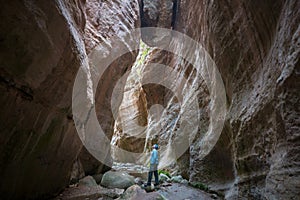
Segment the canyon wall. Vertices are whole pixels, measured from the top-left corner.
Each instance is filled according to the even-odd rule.
[[[119,43],[114,43],[114,40],[120,40],[122,44],[130,46],[124,38],[129,31],[140,26],[139,14],[138,9],[139,6],[137,1],[100,1],[94,0],[92,1],[87,1],[85,5],[86,15],[86,24],[83,36],[87,53],[92,53],[97,48],[106,48],[105,53],[109,58],[110,52],[114,52],[120,49]],[[116,108],[120,105],[123,95],[123,89],[113,97],[113,91],[117,83],[121,78],[125,79],[134,62],[138,52],[131,52],[130,48],[127,53],[118,58],[114,58],[107,69],[101,62],[98,66],[91,66],[91,78],[96,85],[98,80],[98,85],[94,86],[95,99],[95,108],[98,121],[94,122],[99,124],[109,140],[112,138],[115,119],[112,108],[112,99],[118,99],[114,101]],[[93,174],[103,172],[110,168],[105,165],[99,165],[99,161],[92,156],[84,146],[79,156],[83,166],[87,170],[85,174]],[[106,155],[106,161],[111,167],[112,163],[110,151],[105,149]],[[138,46],[139,43],[139,39],[134,38]],[[105,70],[101,76],[99,78],[100,71]],[[107,43],[111,47],[106,47]],[[110,149],[110,146],[105,147]],[[94,105],[89,105],[93,107]]]
[[[215,62],[222,76],[226,90],[228,105],[227,119],[221,136],[213,151],[201,160],[197,160],[197,149],[192,149],[190,153],[190,179],[205,182],[213,187],[221,189],[220,183],[228,187],[228,182],[233,181],[230,191],[226,194],[228,198],[283,199],[296,199],[299,194],[300,175],[299,170],[299,112],[297,104],[299,105],[299,96],[296,92],[299,88],[299,42],[300,28],[299,24],[300,14],[299,10],[300,6],[299,1],[265,1],[261,2],[251,1],[236,2],[216,1],[204,1],[200,3],[193,1],[180,1],[180,11],[175,25],[175,29],[183,32],[203,44]]]
[[[199,89],[194,93],[198,97],[200,117],[199,130],[190,147],[171,167],[193,182],[201,182],[222,193],[229,199],[249,198],[254,199],[296,199],[299,195],[300,174],[299,163],[299,93],[299,75],[300,5],[299,1],[217,1],[197,1],[177,0],[179,1],[166,1],[174,6],[164,7],[156,1],[143,1],[141,9],[142,27],[153,26],[171,28],[187,35],[203,45],[214,61],[222,77],[226,93],[225,97],[227,112],[223,130],[217,143],[209,154],[204,157],[201,153],[205,144],[201,141],[208,130],[208,125],[210,121],[212,103],[206,83],[202,78],[193,75],[194,71],[190,64],[175,56],[171,53],[159,50],[149,52],[148,57],[141,69],[141,80],[148,77],[153,70],[151,63],[159,63],[170,66],[180,74],[174,81],[174,87],[181,85],[183,77],[192,82],[196,80]],[[173,138],[180,138],[184,131],[178,135],[174,134],[178,129],[180,120],[189,120],[183,118],[183,112],[193,111],[177,101],[175,94],[159,84],[140,86],[140,95],[134,88],[136,96],[145,96],[146,101],[134,97],[131,102],[127,102],[126,114],[121,121],[129,123],[129,119],[138,119],[142,113],[137,112],[140,107],[148,109],[148,116],[147,123],[148,128],[147,133],[154,133],[147,136],[151,143],[158,142],[163,148]],[[163,112],[155,123],[151,123],[150,107],[155,104],[161,104],[167,111]],[[142,32],[143,41],[151,47],[154,34],[153,32]],[[139,142],[134,139],[129,139],[134,146],[136,151],[142,151],[144,141]],[[182,90],[183,99],[192,97],[191,90]],[[169,40],[170,47],[177,50],[183,47]],[[118,144],[122,147],[130,149],[130,142]],[[119,142],[123,137],[119,135]]]
[[[0,171],[2,175],[0,183],[0,199],[25,199],[32,198],[37,199],[46,198],[59,192],[69,184],[73,164],[79,155],[90,156],[85,160],[81,160],[83,166],[86,171],[92,170],[101,171],[103,165],[97,161],[83,149],[81,155],[82,144],[76,132],[72,114],[72,92],[74,82],[78,69],[85,67],[86,73],[91,74],[91,68],[83,65],[88,54],[98,44],[105,41],[108,36],[126,33],[131,28],[139,26],[138,11],[138,3],[134,1],[85,1],[77,0],[33,1],[29,0],[19,1],[13,1],[6,2],[1,6],[0,39],[1,54],[0,59],[1,67],[0,71],[1,109],[0,121],[1,125],[0,146]],[[103,79],[107,86],[99,85],[100,91],[97,97],[97,102],[104,102],[110,96],[107,84],[111,79],[120,77],[130,68],[137,54],[133,53],[117,59],[110,67]],[[100,106],[108,123],[102,121],[106,126],[105,130],[109,132],[110,127],[113,127],[113,120],[107,111]]]
[[[5,199],[28,198],[46,198],[57,193],[69,184],[73,164],[82,166],[86,174],[98,173],[108,169],[83,148],[74,125],[72,111],[72,89],[78,69],[83,69],[83,86],[93,88],[89,108],[95,107],[97,118],[108,139],[112,139],[115,126],[116,144],[129,151],[143,152],[152,144],[158,142],[165,153],[161,164],[172,164],[171,171],[180,173],[192,182],[201,182],[224,194],[227,199],[295,199],[300,196],[299,141],[300,126],[299,103],[300,2],[296,0],[282,1],[213,1],[169,0],[165,1],[149,0],[130,1],[119,0],[107,1],[62,0],[50,1],[15,0],[6,2],[1,6],[0,39],[0,79],[1,101],[0,170],[2,175],[0,183],[0,197]],[[151,26],[173,29],[189,36],[202,45],[214,61],[222,77],[226,95],[209,90],[215,82],[208,83],[201,75],[201,71],[180,57],[166,51],[154,48],[146,52],[147,56],[136,70],[136,74],[128,74],[137,56],[136,51],[126,53],[112,62],[101,77],[97,77],[101,63],[97,67],[85,65],[87,56],[100,44],[108,44],[107,56],[119,48],[108,39],[114,34],[126,46],[128,41],[121,39],[133,28]],[[223,130],[217,143],[209,154],[203,157],[207,145],[203,140],[208,133],[214,135],[208,124],[219,119],[211,119],[215,102],[213,95],[220,95],[226,103],[226,117]],[[182,53],[184,44],[178,44],[171,35],[160,35],[156,32],[142,31],[142,39],[148,46],[154,46],[153,39]],[[120,79],[127,79],[128,84],[115,94],[115,108],[122,105],[117,120],[111,105],[114,89]],[[145,128],[146,141],[125,135],[136,131],[135,124]],[[158,63],[170,66],[176,75],[157,72],[151,63]],[[154,84],[141,85],[148,77],[161,78]],[[196,110],[200,113],[199,129],[193,129]],[[171,87],[163,87],[161,83],[171,77]],[[181,143],[190,144],[188,149],[175,148]],[[190,106],[195,97],[198,101],[198,109]],[[111,161],[109,146],[105,151],[107,160]],[[100,78],[98,85],[91,85],[91,81]],[[203,59],[198,56],[196,61],[203,65]],[[140,38],[130,38],[138,43]],[[196,56],[200,52],[188,52]],[[188,136],[196,131],[195,137]]]
[[[26,198],[30,197],[35,198],[49,195],[51,193],[57,192],[68,184],[70,171],[73,163],[82,146],[75,129],[72,118],[71,99],[73,80],[85,54],[84,43],[80,36],[85,19],[82,10],[78,9],[81,5],[60,1],[56,2],[12,1],[5,3],[1,9],[1,94],[1,147],[0,168],[2,176],[0,189],[1,197],[5,199]],[[76,11],[71,15],[70,11]],[[76,16],[77,21],[73,20]]]

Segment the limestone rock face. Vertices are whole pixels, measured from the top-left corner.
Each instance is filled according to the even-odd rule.
[[[95,102],[88,105],[91,108],[95,108],[96,114],[96,118],[88,122],[77,122],[80,123],[92,123],[95,127],[99,124],[105,135],[106,139],[111,140],[113,133],[113,128],[119,110],[113,109],[119,107],[122,99],[124,86],[120,85],[117,89],[121,90],[113,93],[119,80],[126,79],[128,74],[126,72],[130,70],[134,62],[138,52],[133,50],[139,43],[139,39],[132,37],[126,41],[125,36],[130,30],[140,26],[139,20],[138,3],[137,1],[123,1],[119,0],[113,1],[86,1],[86,9],[87,21],[84,32],[84,39],[89,57],[97,59],[91,68],[90,75],[85,75],[94,83],[87,86],[93,88],[93,94],[95,97]],[[101,153],[105,153],[105,161],[108,165],[112,165],[110,150],[110,143],[101,143],[100,147],[102,147]],[[108,63],[108,66],[105,66],[103,60],[97,60],[99,56],[105,60],[124,46],[126,47],[126,53],[115,58],[112,58],[112,63]],[[97,138],[98,131],[93,131],[91,139],[91,144],[95,141],[105,141],[102,139]],[[86,158],[87,153],[83,152],[80,156],[82,160]],[[103,52],[101,55],[96,55],[100,48]],[[88,160],[94,160],[91,156]],[[105,167],[102,171],[106,171]],[[86,163],[89,165],[90,161]],[[86,131],[85,134],[89,135]],[[87,148],[88,151],[92,150]]]
[[[103,173],[109,170],[111,168],[108,166],[103,164],[92,155],[89,153],[87,149],[83,146],[81,150],[79,156],[78,154],[78,159],[82,165],[82,169],[83,169],[85,175],[92,175],[100,173]]]
[[[71,105],[73,80],[85,53],[85,47],[80,35],[85,20],[82,10],[78,9],[79,4],[71,4],[67,1],[10,1],[1,7],[1,20],[0,24],[1,52],[0,60],[1,64],[1,80],[0,84],[1,100],[1,112],[0,119],[1,123],[0,146],[0,169],[2,176],[0,186],[0,196],[5,199],[45,197],[50,194],[57,192],[68,184],[73,163],[81,148],[81,143],[76,133],[72,118]]]
[[[299,143],[296,138],[299,138],[299,111],[296,106],[300,98],[296,91],[299,85],[299,36],[300,5],[298,1],[290,1],[283,3],[282,1],[262,2],[259,6],[254,2],[233,2],[228,4],[224,1],[212,2],[206,1],[201,4],[195,2],[188,1],[180,5],[180,13],[177,23],[185,29],[178,28],[203,44],[213,58],[221,73],[225,85],[228,104],[228,110],[227,121],[217,145],[205,159],[197,160],[197,148],[191,148],[190,179],[203,181],[216,186],[221,184],[225,185],[229,180],[233,181],[231,189],[227,194],[227,198],[244,197],[250,198],[293,199],[300,195],[296,185],[300,183],[299,170],[296,163],[299,163]]]
[[[141,80],[146,78],[155,71],[149,63],[153,62],[168,65],[177,71],[179,75],[174,81],[174,87],[181,85],[181,81],[185,76],[191,83],[198,82],[198,87],[192,85],[196,90],[195,94],[190,90],[183,90],[182,98],[186,99],[197,96],[201,115],[198,132],[189,148],[172,168],[181,171],[184,177],[196,182],[199,181],[209,185],[210,189],[222,191],[227,199],[245,198],[262,199],[296,199],[299,195],[300,174],[299,169],[299,93],[299,57],[300,49],[299,45],[300,33],[299,23],[300,17],[300,1],[267,1],[261,2],[249,1],[245,2],[235,1],[177,1],[176,17],[172,24],[174,29],[188,35],[203,46],[215,62],[220,73],[225,87],[225,96],[227,115],[219,140],[212,150],[203,158],[202,151],[205,144],[201,142],[207,132],[210,120],[211,112],[210,107],[214,102],[210,97],[209,85],[215,83],[207,83],[200,77],[195,77],[192,66],[172,54],[159,50],[154,51],[149,54],[148,62],[144,63]],[[146,101],[148,116],[147,122],[150,134],[148,138],[154,142],[158,142],[161,147],[166,146],[172,140],[184,141],[180,134],[174,134],[179,127],[179,120],[193,119],[193,116],[183,118],[183,113],[193,111],[178,102],[173,92],[158,84],[142,86]],[[152,21],[160,10],[153,0],[151,8],[147,10],[145,24],[150,24],[161,27],[157,22]],[[149,110],[154,104],[161,104],[166,111],[154,113],[160,113],[158,120],[150,125],[151,117]],[[170,46],[176,49],[180,49],[181,45],[175,45],[170,39]],[[145,42],[150,45],[149,38],[147,34],[142,36]],[[183,129],[183,132],[194,131],[191,129]],[[176,157],[176,151],[171,154]],[[129,102],[128,107],[133,107]]]
[[[74,163],[72,169],[70,177],[70,184],[74,184],[78,182],[79,180],[85,176],[85,173],[81,162],[77,159]]]
[[[115,123],[114,132],[114,136],[112,140],[113,145],[115,145],[122,149],[130,152],[141,153],[144,151],[145,143],[145,137],[147,129],[147,124],[148,114],[146,101],[145,94],[141,86],[141,68],[145,59],[142,55],[148,52],[147,47],[144,46],[140,51],[136,61],[133,66],[126,80],[124,80],[125,84],[124,92],[122,101],[119,108],[119,113]],[[137,161],[133,155],[132,157],[121,151],[115,150],[113,153],[113,158],[117,161],[126,163],[131,162],[135,163]]]
[[[0,183],[0,198],[8,199],[25,198],[46,198],[58,192],[69,184],[72,167],[82,148],[82,144],[77,135],[72,116],[72,91],[77,71],[82,67],[88,54],[99,42],[103,42],[110,34],[123,35],[131,28],[139,26],[138,13],[138,5],[136,1],[83,1],[79,0],[35,1],[13,1],[7,2],[1,7],[0,38],[1,55],[0,82],[1,101],[0,127],[1,131],[0,140],[0,171],[2,175]],[[114,122],[106,98],[111,96],[111,80],[122,76],[130,67],[136,56],[134,52],[126,55],[115,61],[102,79],[103,85],[99,85],[99,92],[97,98],[101,115],[106,119],[101,121],[105,131],[109,131]],[[86,73],[91,75],[91,68],[86,68]]]
[[[151,27],[170,28],[174,25],[173,21],[176,16],[176,11],[175,13],[174,9],[176,10],[177,3],[176,2],[178,1],[168,0],[161,1],[159,0],[140,0],[140,9],[141,23],[141,27]],[[160,42],[160,43],[165,42],[170,40],[170,36],[168,35],[163,35],[159,34],[156,30],[150,31],[146,31],[142,30],[142,40],[150,46],[154,45],[153,41]]]

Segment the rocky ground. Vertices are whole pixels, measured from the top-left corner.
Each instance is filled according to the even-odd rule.
[[[157,188],[152,185],[148,187],[144,187],[144,183],[146,182],[146,176],[145,168],[129,164],[116,164],[112,170],[100,175],[94,176],[87,176],[81,179],[76,183],[71,185],[55,198],[55,200],[88,200],[108,200],[115,199],[122,200],[159,199],[181,200],[218,199],[223,199],[221,197],[211,191],[207,188],[203,188],[202,189],[190,186],[193,185],[180,176],[175,176],[169,177],[161,172],[160,177],[160,184]],[[137,169],[143,172],[139,174],[136,171]],[[127,167],[127,173],[125,171]]]

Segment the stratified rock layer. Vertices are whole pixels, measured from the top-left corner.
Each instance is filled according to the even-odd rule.
[[[227,114],[223,130],[216,145],[204,159],[200,153],[202,150],[201,141],[208,130],[211,115],[210,107],[212,103],[206,84],[200,77],[193,76],[194,71],[190,65],[170,53],[162,51],[151,52],[142,72],[142,81],[154,70],[149,63],[153,62],[168,65],[177,71],[179,75],[173,83],[179,87],[184,76],[191,82],[196,81],[200,86],[196,93],[198,99],[201,116],[199,131],[191,146],[177,162],[178,170],[182,172],[183,176],[195,182],[199,181],[209,185],[211,189],[223,191],[227,199],[243,198],[264,199],[296,199],[299,195],[300,174],[299,161],[299,131],[300,124],[299,113],[299,96],[298,91],[300,87],[299,75],[300,31],[299,23],[300,19],[300,1],[290,1],[266,1],[262,2],[248,1],[177,1],[176,15],[172,25],[174,29],[188,35],[196,41],[203,45],[217,65],[225,85],[226,95]],[[149,139],[154,142],[158,141],[162,147],[171,142],[170,138],[181,138],[173,133],[179,128],[179,120],[184,120],[182,113],[193,111],[178,104],[174,94],[158,84],[142,86],[146,101],[147,109],[158,103],[168,110],[162,114],[157,122],[150,125],[150,119],[148,114],[148,130],[160,126]],[[153,5],[142,11],[147,18],[144,25],[153,24],[158,27],[167,27],[168,23],[162,24],[149,20],[158,16],[158,11],[164,12],[152,1]],[[192,95],[191,91],[183,90],[183,99]],[[141,36],[147,44],[152,45],[147,34]],[[171,42],[170,46],[176,49],[182,47]],[[133,117],[128,114],[129,118],[122,121],[124,122]],[[128,104],[128,108],[135,107]]]
[[[1,175],[0,196],[4,199],[27,198],[39,198],[57,192],[68,184],[72,165],[81,148],[81,144],[73,124],[71,108],[72,91],[73,81],[85,53],[84,44],[80,37],[80,31],[83,25],[84,18],[81,10],[77,8],[78,4],[69,4],[65,1],[36,2],[32,1],[11,1],[5,3],[1,8],[0,36],[1,40],[1,82],[0,86],[1,94],[1,113],[0,118],[1,124],[0,167]],[[78,21],[74,21],[75,15]],[[71,14],[72,10],[77,11]]]
[[[225,84],[228,104],[228,111],[227,120],[220,139],[213,151],[202,160],[197,160],[197,148],[192,149],[191,153],[190,174],[190,179],[202,181],[215,186],[233,180],[232,189],[227,194],[228,198],[243,197],[252,198],[285,199],[296,199],[299,195],[300,172],[299,165],[299,121],[299,96],[296,92],[299,88],[299,41],[300,29],[299,25],[300,15],[299,9],[300,5],[299,1],[277,1],[256,3],[252,1],[246,2],[232,2],[220,1],[214,2],[206,1],[202,3],[187,1],[180,5],[180,13],[178,19],[178,30],[184,32],[203,44],[217,64]]]
[[[0,199],[33,198],[45,198],[60,191],[69,184],[73,164],[81,150],[82,146],[75,129],[72,113],[72,92],[74,82],[78,69],[83,67],[84,60],[97,44],[104,42],[111,35],[123,35],[133,28],[139,26],[137,1],[71,1],[67,0],[47,1],[12,1],[6,2],[1,6],[0,41],[1,55],[0,59],[1,67],[0,72],[1,112],[0,119],[1,123],[0,148],[0,171],[2,175],[0,183]],[[106,102],[98,107],[106,121],[100,120],[104,130],[109,132],[114,121],[105,98],[109,97],[112,89],[107,86],[113,83],[109,82],[115,78],[121,77],[132,64],[135,58],[135,53],[130,53],[116,60],[110,67],[103,79],[103,85],[99,85],[99,93],[97,97],[97,102]],[[98,161],[92,160],[97,166],[101,168],[102,164]],[[87,67],[85,72],[92,75],[91,68]],[[86,166],[82,158],[81,163]]]

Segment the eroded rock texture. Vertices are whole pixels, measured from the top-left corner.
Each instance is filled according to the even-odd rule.
[[[152,51],[143,69],[142,78],[147,78],[152,69],[149,63],[156,62],[169,65],[181,75],[174,81],[175,85],[180,85],[180,79],[185,77],[189,80],[196,80],[200,86],[196,93],[198,97],[201,115],[200,128],[192,145],[177,162],[178,170],[191,181],[199,181],[209,185],[212,189],[223,191],[226,198],[231,199],[241,198],[264,199],[297,199],[299,195],[300,174],[299,163],[299,122],[299,75],[300,5],[299,1],[222,1],[182,1],[176,1],[176,15],[173,20],[172,28],[186,34],[203,45],[217,65],[225,85],[226,93],[227,116],[221,136],[216,145],[206,157],[202,159],[201,150],[201,140],[207,129],[210,113],[209,108],[210,104],[209,91],[205,87],[206,83],[199,77],[194,76],[193,71],[187,63],[169,53],[161,51]],[[168,143],[170,138],[177,138],[181,135],[172,135],[177,129],[178,119],[182,119],[183,104],[178,104],[173,93],[158,85],[142,86],[148,110],[154,102],[161,105],[169,111],[162,114],[157,122],[150,125],[150,114],[147,121],[150,129],[160,125],[160,129],[149,138],[154,142],[158,141],[162,146]],[[156,16],[163,12],[170,12],[159,7],[157,1],[150,1],[153,3],[143,8],[144,26],[151,25],[159,27],[168,27],[169,23],[159,24]],[[147,33],[141,36],[145,42],[151,46],[151,39],[155,39],[155,33]],[[183,93],[183,99],[192,94],[186,89]],[[175,48],[181,48],[180,44],[176,46],[171,40],[169,44]],[[128,115],[131,119],[138,115],[132,116]]]
[[[130,28],[138,26],[138,4],[134,1],[81,1],[77,0],[39,1],[26,0],[5,2],[1,7],[0,38],[1,55],[0,60],[1,65],[0,76],[1,103],[0,170],[2,175],[0,183],[0,199],[31,198],[45,198],[58,192],[69,184],[72,166],[80,151],[82,146],[75,129],[72,113],[72,91],[75,77],[78,70],[82,66],[87,55],[98,43],[103,41],[112,34],[122,34],[127,32]],[[112,78],[122,76],[130,66],[135,58],[135,54],[131,53],[117,60],[110,67],[103,79],[103,85],[99,85],[100,90],[97,100],[105,103],[105,98],[109,97],[110,88],[106,86]],[[108,123],[104,123],[107,130],[114,125],[110,114],[103,109],[103,114]],[[91,69],[86,67],[86,73],[91,73]],[[102,165],[98,161],[98,166]]]
[[[75,179],[83,176],[83,170],[87,173],[97,173],[103,170],[104,166],[96,160],[84,149],[76,133],[71,109],[73,84],[78,69],[84,68],[82,85],[91,89],[89,108],[96,107],[97,118],[107,137],[111,140],[119,105],[124,113],[120,114],[116,127],[119,147],[136,152],[142,152],[151,144],[158,142],[165,153],[161,163],[167,164],[179,155],[184,154],[172,165],[172,170],[181,172],[183,176],[191,181],[199,181],[208,185],[211,189],[222,191],[227,199],[298,199],[300,189],[299,148],[299,102],[300,2],[296,0],[282,1],[214,1],[168,0],[164,1],[150,0],[131,1],[127,0],[97,1],[64,0],[48,1],[17,0],[4,2],[1,7],[0,38],[1,55],[0,60],[1,120],[0,151],[0,197],[4,199],[27,198],[44,198],[56,193],[69,184],[72,168],[76,170]],[[114,35],[124,44],[129,45],[122,37],[133,27],[146,27],[152,26],[173,29],[188,35],[203,45],[217,65],[225,85],[227,114],[222,134],[215,147],[203,158],[203,152],[206,144],[201,142],[207,132],[214,101],[211,97],[207,84],[190,63],[168,52],[157,49],[152,49],[138,74],[140,81],[158,77],[163,81],[172,77],[169,87],[162,87],[159,81],[155,84],[140,85],[132,73],[127,81],[133,81],[125,89],[124,100],[129,100],[122,105],[123,90],[114,94],[114,89],[120,79],[126,79],[138,52],[129,52],[118,58],[106,69],[101,77],[97,77],[102,68],[101,63],[94,68],[84,65],[86,57],[101,43],[108,46],[106,56],[119,48],[108,38]],[[198,99],[201,116],[196,136],[187,150],[171,148],[176,144],[192,142],[185,134],[195,131],[188,125],[193,124],[195,107],[189,107],[193,98]],[[183,44],[172,42],[172,35],[161,35],[157,32],[142,32],[142,39],[150,46],[155,46],[153,39],[181,52]],[[146,141],[121,135],[127,132],[136,132],[133,123],[145,127]],[[177,76],[157,72],[151,63],[159,63],[170,66]],[[107,160],[111,160],[109,146],[105,149]],[[91,81],[100,78],[98,85],[92,85]],[[113,93],[115,106],[112,111],[111,104]],[[179,96],[175,96],[176,87],[180,92]],[[117,129],[121,123],[125,130]],[[138,38],[130,38],[138,43]],[[163,147],[170,143],[169,149]],[[141,14],[141,25],[138,19]]]
[[[188,1],[181,2],[178,26],[184,26],[183,31],[204,45],[216,63],[222,75],[226,89],[228,104],[228,119],[220,139],[214,150],[202,160],[197,160],[197,149],[191,151],[190,180],[202,180],[213,185],[233,180],[232,190],[228,193],[228,197],[266,198],[285,199],[296,199],[299,194],[298,186],[300,182],[299,173],[299,124],[299,96],[296,91],[299,87],[299,36],[300,30],[299,23],[300,15],[299,11],[300,5],[298,1],[255,2],[251,1],[228,3],[224,1],[213,2],[206,1],[202,3]],[[231,170],[235,173],[233,178]]]
[[[92,53],[95,48],[104,44],[109,44],[110,46],[105,53],[109,55],[111,51],[118,51],[119,46],[109,39],[111,38],[118,39],[122,41],[123,44],[127,45],[127,41],[123,39],[124,35],[128,33],[132,29],[139,27],[140,23],[139,21],[138,2],[136,1],[99,1],[96,0],[92,1],[86,1],[85,8],[87,17],[86,25],[84,29],[84,39],[86,47],[88,53]],[[135,52],[131,52],[129,48],[127,53],[117,58],[115,58],[108,68],[103,73],[101,77],[98,77],[100,73],[99,72],[105,67],[100,64],[91,69],[91,75],[93,80],[100,79],[98,85],[93,85],[95,94],[96,104],[95,106],[98,120],[94,123],[100,123],[101,127],[109,139],[112,137],[114,124],[116,118],[113,114],[112,107],[112,99],[118,99],[114,101],[116,108],[120,105],[123,95],[123,90],[122,90],[112,97],[113,91],[117,82],[121,78],[126,79],[126,72],[131,69],[131,67],[135,60],[137,53]],[[89,154],[89,153],[85,147],[84,148],[79,157],[83,163],[83,167],[86,169],[86,173],[90,174],[99,173],[108,169],[106,166],[99,165],[99,161]],[[108,163],[112,163],[110,152],[105,150]],[[140,40],[136,39],[137,46]],[[106,148],[110,148],[108,145]]]
[[[80,9],[76,8],[77,4],[60,1],[55,2],[11,1],[5,3],[1,9],[1,97],[1,147],[0,168],[2,176],[0,189],[2,198],[19,198],[32,197],[36,198],[47,194],[57,192],[67,184],[69,180],[70,170],[76,156],[80,151],[81,145],[72,120],[71,106],[72,82],[80,65],[81,58],[85,53],[84,45],[79,33],[83,24],[84,16]],[[77,10],[73,14],[69,13],[72,10]],[[79,21],[73,20],[75,15]]]

